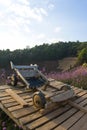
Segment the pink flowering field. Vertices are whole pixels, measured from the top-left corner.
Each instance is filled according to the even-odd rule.
[[[87,89],[87,67],[79,66],[81,67],[78,67],[72,70],[64,72],[52,72],[48,74],[46,74],[49,79],[49,77],[60,81],[61,81],[65,83],[67,83],[76,87],[83,88],[83,89]]]

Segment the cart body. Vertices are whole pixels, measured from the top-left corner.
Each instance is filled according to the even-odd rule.
[[[74,91],[70,85],[62,83],[63,82],[56,81],[53,85],[52,83],[52,79],[51,81],[47,79],[45,75],[41,73],[38,69],[38,66],[36,65],[29,65],[31,66],[25,65],[15,65],[11,62],[10,61],[11,66],[11,70],[12,69],[15,71],[16,75],[17,76],[13,75],[13,80],[11,77],[12,81],[14,81],[13,85],[15,86],[17,83],[19,79],[20,79],[23,84],[25,84],[26,87],[36,91],[33,93],[33,102],[34,106],[36,106],[38,108],[45,108],[46,104],[49,102],[56,103],[54,102],[58,103],[63,102],[72,98],[75,96]],[[48,92],[50,91],[46,89],[49,87],[54,88],[56,88],[55,91],[54,91]],[[56,89],[58,90],[56,93]]]

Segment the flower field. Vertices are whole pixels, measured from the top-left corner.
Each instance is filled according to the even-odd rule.
[[[78,67],[72,70],[64,72],[52,72],[48,74],[47,75],[48,79],[50,77],[57,80],[61,81],[65,83],[67,83],[76,87],[83,88],[83,89],[87,89],[87,67],[81,66],[79,67]]]

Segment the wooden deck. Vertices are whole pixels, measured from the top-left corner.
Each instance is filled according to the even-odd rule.
[[[54,104],[49,104],[47,109],[45,110],[39,110],[34,107],[32,101],[33,92],[23,89],[13,89],[13,91],[17,93],[21,98],[29,104],[27,107],[24,107],[11,97],[6,91],[6,89],[11,88],[11,89],[13,88],[7,85],[2,85],[4,86],[0,86],[0,108],[15,122],[20,126],[21,125],[24,130],[87,130],[87,95],[87,91],[85,91],[81,89],[75,88],[73,87],[74,90],[77,96],[73,99],[72,98],[71,106],[70,103],[62,104],[64,105]],[[52,91],[54,90],[50,88],[52,87],[48,87],[47,90],[48,92]],[[56,89],[57,83],[55,82],[54,85],[55,86],[54,91],[57,91],[57,87]],[[54,81],[50,81],[53,83]],[[73,106],[74,104],[75,106],[75,107]]]

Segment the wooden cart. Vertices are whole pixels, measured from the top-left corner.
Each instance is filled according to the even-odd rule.
[[[48,105],[46,104],[53,103],[58,103],[63,102],[72,98],[75,96],[74,92],[72,88],[72,86],[63,83],[58,81],[58,82],[56,81],[54,85],[54,81],[52,85],[52,80],[53,79],[48,80],[45,75],[41,73],[38,69],[38,66],[36,65],[32,65],[28,66],[24,65],[15,65],[11,62],[10,61],[11,65],[11,69],[13,69],[15,73],[14,72],[10,78],[11,78],[11,85],[16,86],[19,81],[20,81],[27,87],[25,88],[32,89],[33,92],[34,90],[33,97],[33,103],[35,107],[40,108],[44,108]],[[53,90],[51,92],[47,90],[47,88],[48,86],[52,88],[53,88]],[[58,91],[54,91],[54,87],[55,87],[55,85]],[[51,82],[49,81],[51,80]]]

